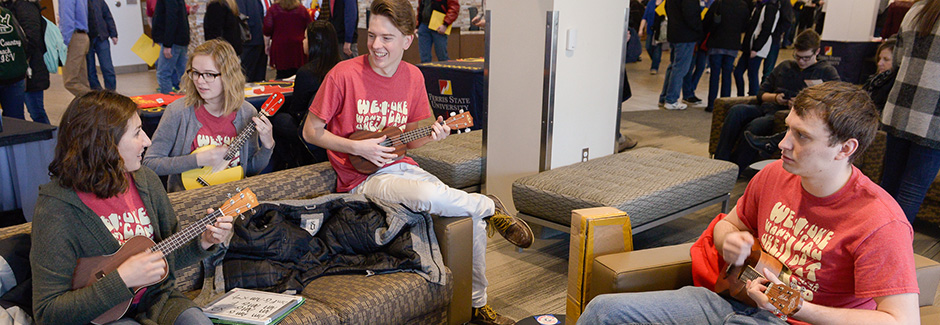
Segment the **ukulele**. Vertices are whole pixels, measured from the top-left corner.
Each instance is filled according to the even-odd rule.
[[[754,307],[759,307],[747,294],[746,281],[764,278],[763,272],[766,268],[784,282],[789,282],[791,273],[789,269],[773,257],[761,250],[759,244],[751,246],[751,251],[749,255],[741,266],[730,265],[721,271],[715,285],[715,292],[730,297]],[[765,292],[769,299],[770,304],[777,308],[776,316],[786,321],[788,315],[798,309],[801,305],[800,293],[797,289],[784,285],[769,283]]]
[[[250,189],[245,189],[230,198],[218,209],[157,244],[146,236],[136,236],[131,238],[123,244],[119,250],[113,254],[103,256],[79,258],[72,277],[72,290],[83,288],[93,284],[115,270],[127,259],[137,254],[144,252],[160,251],[166,256],[204,232],[206,225],[213,224],[218,218],[223,216],[238,215],[259,205],[255,195]],[[104,324],[120,319],[131,305],[133,298],[113,307],[93,320],[93,324]],[[140,287],[130,288],[136,296],[142,288],[161,282],[166,279],[169,270],[167,265],[164,270],[164,276],[159,280]]]
[[[212,166],[206,166],[199,168],[192,169],[181,174],[183,186],[187,190],[239,180],[244,178],[244,168],[240,165],[219,171],[214,171]],[[228,162],[234,159],[248,139],[256,130],[253,119],[231,143],[223,159]],[[257,116],[264,116],[269,117],[275,114],[284,103],[285,99],[284,95],[280,93],[273,93],[265,102],[262,106]],[[207,145],[196,149],[190,154],[193,155],[216,148],[216,145]]]
[[[352,133],[348,138],[351,140],[361,140],[365,139],[378,138],[382,136],[388,137],[378,145],[395,148],[393,153],[398,156],[392,160],[396,161],[404,157],[406,146],[409,142],[417,140],[428,136],[432,129],[432,124],[424,127],[418,128],[404,133],[397,127],[388,127],[383,130],[378,132],[374,132],[362,130]],[[446,125],[452,129],[459,129],[468,128],[473,126],[473,119],[469,112],[465,112],[451,116],[441,124]],[[381,168],[368,160],[360,156],[350,154],[349,159],[353,167],[359,172],[365,174],[371,174]]]

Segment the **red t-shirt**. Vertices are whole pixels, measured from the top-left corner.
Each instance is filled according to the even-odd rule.
[[[835,193],[826,197],[816,197],[802,189],[800,177],[785,171],[780,160],[766,167],[753,178],[737,204],[736,210],[741,220],[756,236],[764,251],[777,258],[792,271],[791,283],[795,283],[804,289],[802,296],[805,300],[821,305],[841,308],[876,309],[875,297],[907,293],[919,293],[916,277],[912,246],[913,231],[902,210],[892,197],[853,166],[852,175],[846,184]]]
[[[125,192],[109,198],[99,198],[94,193],[82,192],[77,192],[78,198],[98,216],[117,241],[122,245],[131,238],[137,236],[145,236],[153,240],[153,225],[141,199],[133,178],[128,172],[129,187]]]
[[[358,130],[379,131],[389,127],[404,127],[407,123],[416,122],[430,117],[430,106],[422,73],[416,66],[402,61],[393,77],[384,77],[373,71],[368,61],[368,54],[340,62],[327,75],[320,87],[309,109],[311,113],[323,119],[327,124],[326,129],[335,135],[346,138]],[[369,176],[355,171],[348,158],[348,154],[329,150],[328,157],[337,175],[337,192],[347,192],[365,180]],[[406,163],[417,165],[412,159],[407,157],[391,163]]]
[[[196,119],[203,125],[198,131],[191,148],[193,150],[207,145],[224,146],[230,145],[237,135],[234,123],[236,116],[235,112],[217,117],[212,115],[202,106],[195,110]],[[230,162],[229,167],[239,166],[240,162],[240,149]]]

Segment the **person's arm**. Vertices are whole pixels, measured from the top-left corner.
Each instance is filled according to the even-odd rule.
[[[449,26],[454,23],[458,17],[460,8],[460,4],[458,0],[447,0],[447,6],[444,20],[443,25],[445,26]]]
[[[446,125],[443,125],[443,117],[438,117],[432,124],[432,129],[429,135],[412,141],[407,144],[407,149],[413,149],[418,148],[432,141],[439,141],[445,139],[450,132],[450,128]],[[405,132],[410,131],[417,128],[417,122],[414,122],[406,124]]]
[[[101,6],[104,19],[106,23],[109,35],[109,38],[116,39],[118,38],[118,34],[114,20],[111,12],[108,5],[101,0],[103,5]]]
[[[737,205],[723,219],[717,222],[713,230],[713,241],[717,251],[721,254],[726,263],[741,266],[750,253],[751,247],[755,244],[755,240],[748,228],[740,219],[737,212]]]
[[[76,0],[59,0],[59,28],[63,38],[64,43],[67,47],[70,42],[72,34],[73,34],[76,28],[75,16],[76,16],[75,10]]]
[[[263,35],[267,36],[269,37],[273,35],[273,31],[274,17],[273,12],[276,10],[272,8],[268,10],[263,19]]]
[[[761,82],[758,93],[759,101],[762,102],[773,103],[779,105],[787,105],[789,100],[784,93],[778,91],[783,72],[788,69],[790,61],[788,61],[775,67],[773,71]]]
[[[259,174],[269,163],[275,144],[273,137],[273,132],[271,122],[265,117],[256,117],[257,110],[248,102],[244,101],[240,109],[243,116],[250,120],[254,120],[257,133],[257,137],[252,137],[242,150],[242,157],[251,157],[247,161],[242,158],[242,164],[245,165],[245,174],[249,176]],[[252,146],[250,152],[248,146]],[[245,126],[249,123],[245,121]]]
[[[166,108],[159,124],[152,138],[152,143],[145,153],[142,164],[146,166],[154,171],[158,175],[167,175],[178,174],[191,169],[197,168],[201,166],[197,159],[198,155],[192,155],[170,156],[177,145],[188,145],[178,143],[185,140],[182,133],[186,132],[186,128],[182,126],[182,120],[188,111],[184,106],[181,99],[171,104]]]
[[[918,306],[918,295],[913,293],[907,293],[873,298],[878,306],[874,310],[838,308],[824,306],[804,301],[802,308],[792,317],[813,324],[920,324],[920,319]]]
[[[42,17],[39,11],[34,4],[24,1],[17,1],[13,3],[14,13],[28,40],[28,46],[27,55],[38,55],[42,56],[41,49],[41,45],[44,45],[44,32],[42,29]]]
[[[307,116],[302,134],[305,141],[325,149],[360,156],[378,166],[383,166],[388,162],[397,157],[394,153],[394,148],[382,146],[378,144],[385,139],[385,136],[378,138],[359,140],[352,140],[340,137],[325,129],[326,122],[311,111]]]
[[[833,67],[830,64],[824,71],[823,81],[840,81],[841,79],[840,75],[838,74],[838,70]]]

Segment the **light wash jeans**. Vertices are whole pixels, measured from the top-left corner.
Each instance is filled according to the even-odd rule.
[[[705,288],[688,286],[677,290],[634,293],[607,294],[598,296],[591,300],[578,320],[577,324],[740,324],[788,324],[767,311],[749,306],[733,300],[727,300]]]
[[[421,24],[417,30],[419,45],[419,51],[421,63],[431,62],[432,60],[431,48],[433,43],[434,50],[438,61],[445,61],[449,60],[447,48],[448,35],[440,34],[435,30],[434,31],[430,30],[427,24]]]
[[[156,65],[158,83],[160,92],[165,94],[171,92],[174,88],[179,89],[180,80],[186,68],[188,46],[173,45],[171,49],[172,58],[166,58],[163,53],[162,46]]]
[[[201,309],[193,307],[185,310],[180,314],[174,322],[174,325],[209,325],[213,324],[209,319],[202,311]],[[118,320],[107,324],[109,325],[136,325],[140,323],[131,318],[122,318]]]
[[[379,169],[349,193],[363,194],[380,198],[387,201],[400,203],[414,211],[426,212],[430,214],[449,217],[471,217],[473,224],[473,236],[472,251],[473,259],[472,282],[472,307],[481,307],[487,304],[486,290],[488,283],[485,274],[485,257],[487,241],[485,218],[492,216],[495,210],[495,203],[483,194],[469,193],[449,187],[433,175],[418,167],[407,163],[399,163]]]
[[[670,54],[671,62],[667,69],[663,87],[659,101],[663,103],[677,103],[684,84],[685,77],[690,71],[694,57],[695,42],[687,43],[670,43],[672,47]]]

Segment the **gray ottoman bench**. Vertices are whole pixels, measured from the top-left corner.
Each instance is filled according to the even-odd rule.
[[[450,135],[442,141],[428,143],[420,148],[409,150],[406,154],[415,160],[420,167],[439,178],[442,182],[453,188],[461,189],[470,192],[479,192],[483,180],[482,129],[470,132]]]
[[[723,211],[727,212],[731,191],[737,179],[737,166],[732,163],[654,148],[640,148],[625,152],[574,164],[518,179],[513,183],[512,192],[513,201],[520,217],[529,222],[566,232],[570,230],[571,210],[584,208],[608,206],[620,209],[629,215],[634,233],[639,233],[702,208],[721,202]]]

